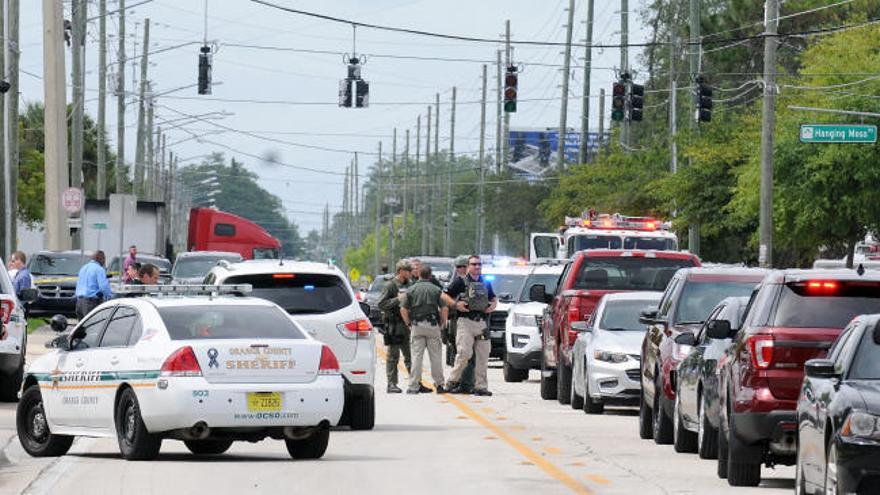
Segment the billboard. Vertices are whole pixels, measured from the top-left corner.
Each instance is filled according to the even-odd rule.
[[[511,128],[508,135],[509,145],[509,161],[508,166],[518,171],[530,174],[540,175],[554,167],[557,159],[557,151],[559,147],[559,135],[558,128]],[[563,150],[566,164],[572,164],[577,162],[580,144],[580,132],[570,127],[565,134]],[[590,153],[595,153],[599,146],[599,132],[588,132],[588,149]],[[605,141],[609,138],[606,132]]]

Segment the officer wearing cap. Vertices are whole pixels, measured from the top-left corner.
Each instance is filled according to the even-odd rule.
[[[431,282],[432,271],[429,265],[423,265],[418,275],[418,279],[406,294],[401,306],[401,315],[406,323],[411,329],[411,350],[413,362],[409,387],[407,389],[407,394],[418,394],[432,391],[421,383],[423,359],[424,352],[427,348],[436,393],[445,393],[443,370],[441,359],[441,327],[445,325],[448,315],[448,308],[456,303],[439,288]]]
[[[378,306],[382,313],[384,324],[384,342],[387,347],[386,371],[387,377],[387,393],[402,393],[398,385],[398,365],[401,353],[408,372],[412,369],[410,346],[410,330],[402,318],[400,310],[402,301],[411,284],[410,282],[412,267],[406,260],[401,260],[396,265],[396,274],[385,286],[378,301]]]
[[[457,319],[458,315],[456,307],[453,305],[449,311],[449,318],[447,324],[447,333],[446,338],[448,342],[447,351],[447,365],[454,366],[456,346]],[[471,393],[474,386],[475,355],[472,356],[464,370],[460,382],[459,391],[463,393]],[[457,278],[463,278],[467,275],[468,259],[468,255],[460,255],[454,260],[455,271],[450,281],[449,285],[454,284]]]

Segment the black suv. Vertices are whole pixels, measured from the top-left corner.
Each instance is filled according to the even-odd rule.
[[[75,293],[79,269],[92,258],[92,252],[70,251],[39,251],[30,256],[27,266],[33,278],[34,285],[38,291],[38,298],[28,306],[28,315],[46,315],[63,314],[69,316],[74,316],[76,303]]]

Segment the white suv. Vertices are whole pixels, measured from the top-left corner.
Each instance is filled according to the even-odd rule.
[[[375,338],[368,316],[369,310],[358,303],[351,287],[343,273],[335,266],[320,263],[280,260],[250,260],[238,263],[221,262],[206,275],[204,284],[252,284],[251,296],[267,299],[279,305],[312,336],[330,347],[338,359],[345,383],[345,405],[340,423],[356,430],[373,429],[375,416],[374,378],[375,374]]]
[[[0,324],[0,381],[0,401],[12,402],[17,400],[21,386],[25,362],[27,338],[27,326],[23,304],[16,295],[10,278],[4,263],[0,259]],[[36,289],[26,289],[30,300],[36,299]]]

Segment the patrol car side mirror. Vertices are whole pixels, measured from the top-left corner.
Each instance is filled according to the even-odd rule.
[[[19,295],[19,299],[23,302],[27,303],[37,301],[39,294],[38,290],[34,288],[28,288],[22,290]]]
[[[585,321],[578,321],[570,323],[571,329],[577,332],[592,332],[592,327]]]
[[[68,326],[68,322],[67,318],[63,315],[56,315],[51,318],[50,323],[50,328],[56,332],[65,332]]]
[[[675,337],[674,342],[679,345],[688,346],[693,346],[697,344],[696,338],[693,333],[687,332],[683,332]]]
[[[657,308],[646,308],[641,311],[639,317],[639,322],[643,324],[648,325],[655,323],[657,318],[658,312]]]
[[[533,284],[529,289],[529,298],[531,301],[549,303],[551,300],[552,296],[546,293],[546,286],[543,284]]]
[[[729,321],[725,320],[712,320],[707,325],[706,334],[709,338],[716,339],[725,339],[731,337],[731,326]]]

